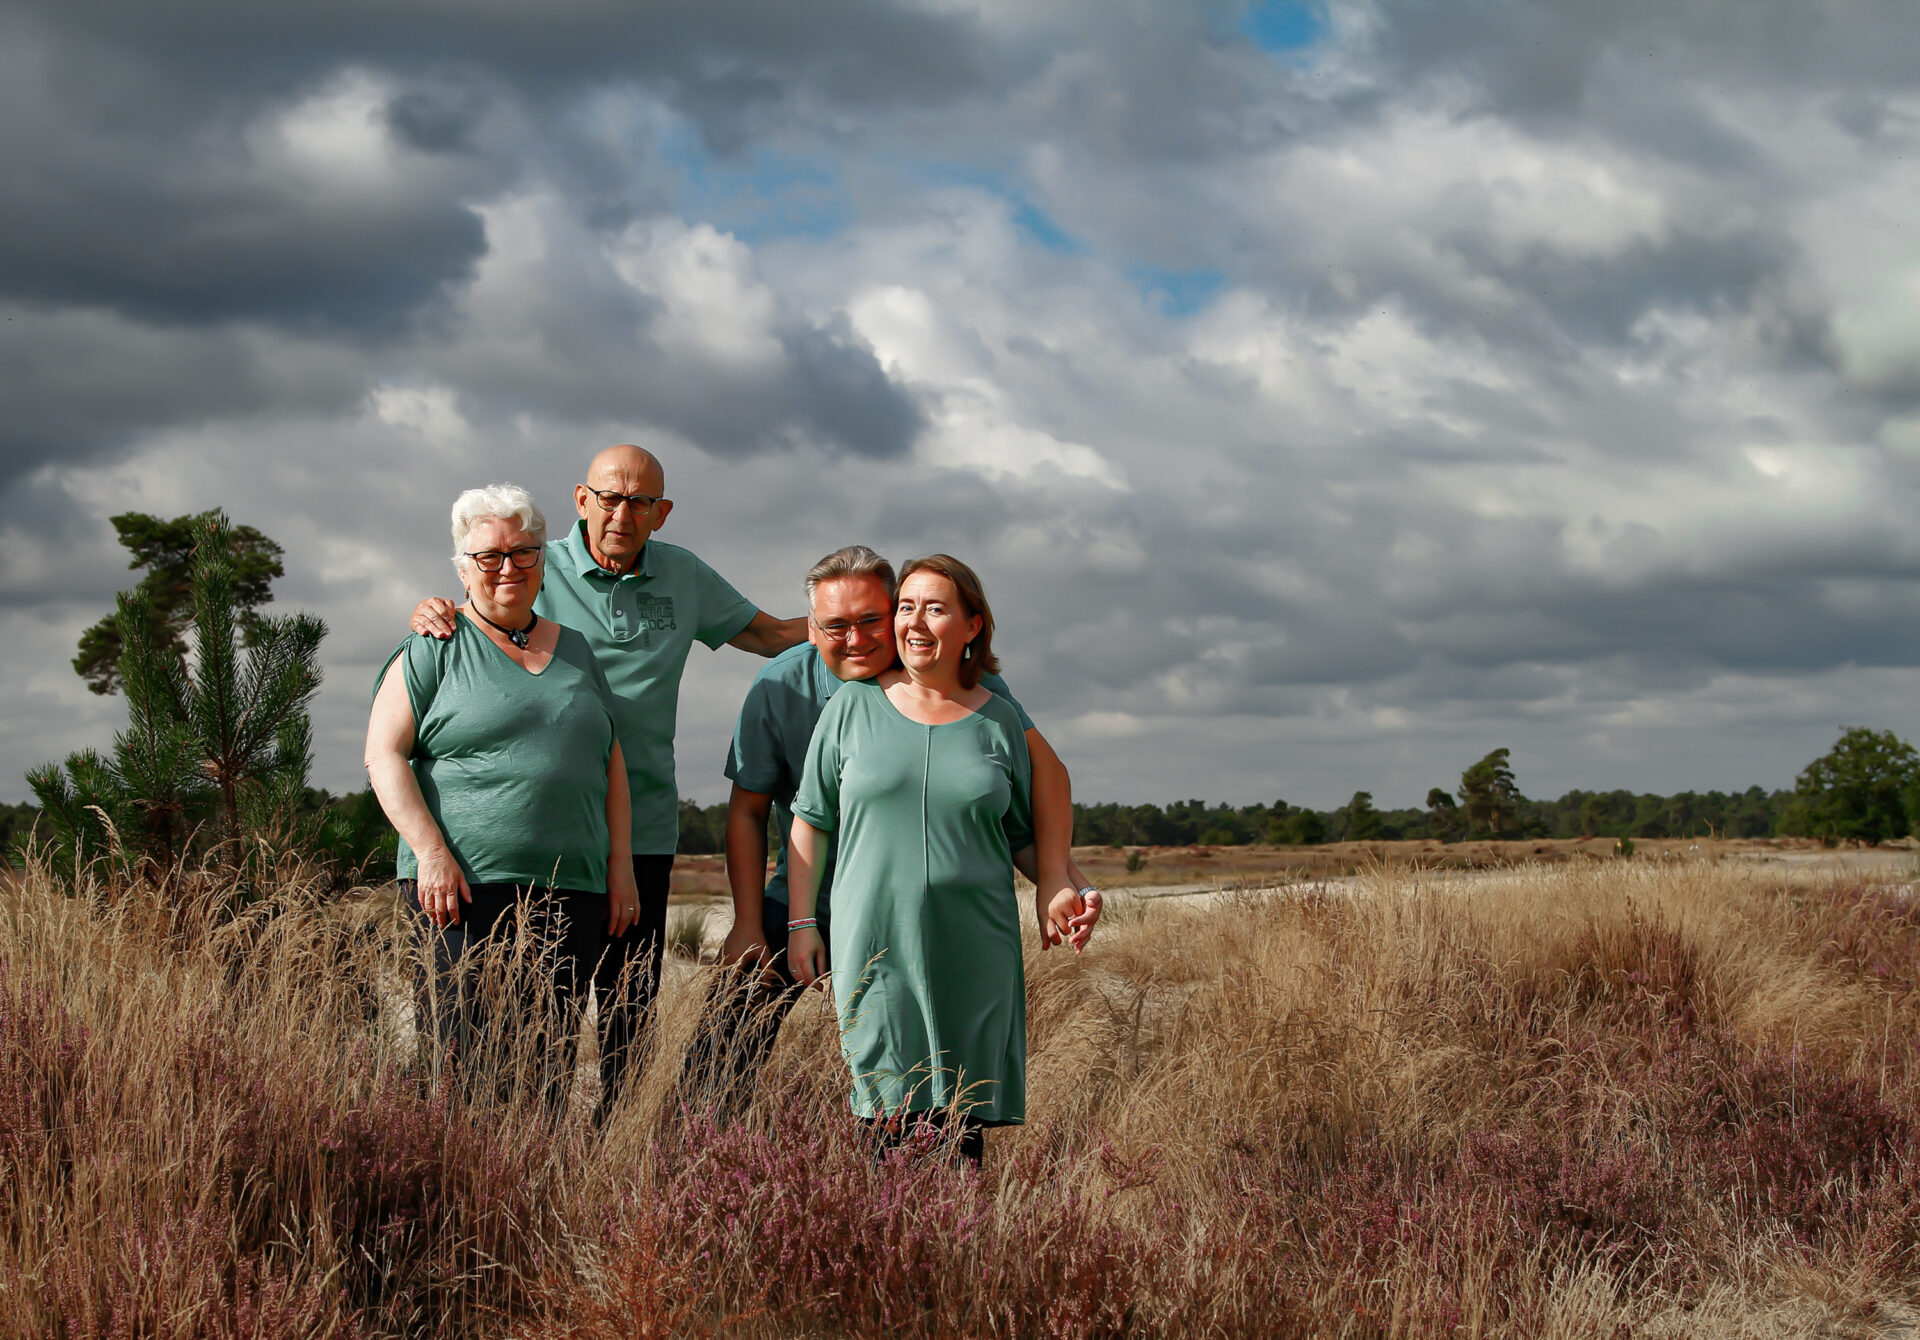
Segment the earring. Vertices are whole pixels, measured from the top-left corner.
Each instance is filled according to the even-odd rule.
[[[969,643],[963,649],[963,653],[962,658],[963,662],[970,660],[973,653],[971,644]]]

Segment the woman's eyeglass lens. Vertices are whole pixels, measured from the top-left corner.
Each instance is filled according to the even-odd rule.
[[[623,502],[627,503],[633,511],[645,511],[658,501],[656,497],[643,494],[624,494],[617,491],[594,490],[589,486],[581,485],[595,496],[603,510],[610,512],[614,510]]]
[[[523,570],[529,569],[538,563],[542,552],[542,545],[522,546],[509,551],[491,550],[465,553],[466,557],[473,561],[483,572],[496,572],[501,570],[503,562],[510,559],[514,568]]]
[[[873,615],[852,621],[834,620],[825,624],[815,623],[815,627],[824,635],[835,642],[845,642],[855,629],[866,635],[874,637],[886,620],[885,616]]]

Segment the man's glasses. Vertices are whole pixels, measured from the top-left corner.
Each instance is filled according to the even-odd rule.
[[[658,497],[642,494],[626,494],[612,490],[598,490],[583,484],[581,486],[593,494],[603,509],[608,512],[616,510],[622,503],[626,503],[633,511],[645,511],[659,501]]]
[[[888,616],[880,615],[870,615],[854,620],[832,620],[824,624],[810,620],[823,635],[837,643],[846,642],[855,630],[868,637],[877,637]]]
[[[530,545],[508,550],[487,550],[476,552],[468,552],[464,555],[483,571],[491,573],[500,571],[504,563],[510,560],[514,569],[530,569],[540,561],[543,550],[542,545]]]

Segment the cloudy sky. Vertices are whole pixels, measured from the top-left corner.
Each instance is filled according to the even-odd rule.
[[[450,592],[445,510],[459,488],[504,477],[531,486],[558,517],[595,448],[635,440],[663,456],[676,509],[661,537],[692,547],[766,609],[797,614],[805,564],[844,541],[969,558],[995,598],[1008,679],[1071,766],[1082,799],[1343,802],[1356,787],[1410,805],[1494,746],[1509,745],[1523,790],[1782,787],[1847,724],[1920,731],[1920,5],[1833,0],[1366,0],[1359,2],[724,0],[343,0],[295,6],[52,0],[0,4],[0,742],[0,799],[26,799],[26,767],[111,738],[125,707],[89,694],[68,661],[127,574],[108,516],[222,507],[286,545],[278,603],[328,620],[315,781],[355,787],[370,680],[420,595]],[[719,800],[725,736],[756,661],[696,649],[681,704],[681,791]]]

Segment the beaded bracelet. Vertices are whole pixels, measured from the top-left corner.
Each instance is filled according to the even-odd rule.
[[[817,928],[817,918],[805,918],[788,921],[787,928],[790,932],[798,929]]]
[[[1089,885],[1076,891],[1083,900],[1088,894],[1096,894],[1101,891],[1095,886]]]

